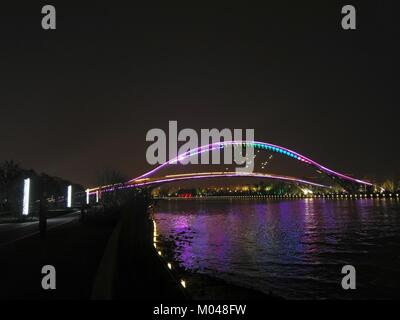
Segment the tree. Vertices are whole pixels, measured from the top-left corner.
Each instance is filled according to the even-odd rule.
[[[21,170],[18,164],[12,160],[10,161],[4,161],[4,162],[0,164],[0,187],[5,186],[14,180],[21,174]]]
[[[395,192],[396,190],[396,186],[394,180],[388,179],[383,182],[382,187],[387,191],[391,192]]]
[[[33,170],[28,170],[21,168],[18,164],[11,160],[0,163],[0,211],[11,211],[17,214],[21,210],[23,191],[23,185],[24,179],[29,178],[31,179],[31,202],[33,203],[45,194],[49,197],[55,197],[64,196],[67,186],[71,184],[73,185],[74,192],[83,192],[84,190],[82,186],[57,177],[53,177],[43,173],[39,175]]]
[[[97,172],[96,182],[100,185],[107,185],[121,183],[128,181],[129,179],[126,175],[117,170],[108,168],[106,168]]]
[[[18,201],[20,197],[21,192],[18,187],[19,183],[18,182],[22,180],[23,172],[19,165],[12,160],[10,161],[5,161],[0,164],[0,206],[1,204],[0,210],[7,210],[16,209],[18,205]]]

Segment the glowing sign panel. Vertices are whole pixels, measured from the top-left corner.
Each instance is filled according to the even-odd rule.
[[[72,207],[72,186],[70,186],[72,185],[68,186],[68,190],[67,203],[67,207],[70,208]]]
[[[89,205],[90,201],[90,196],[89,189],[87,189],[86,192],[86,204]]]
[[[23,210],[22,214],[24,215],[28,215],[29,213],[29,207],[30,189],[30,180],[29,178],[24,180],[24,186],[23,203]]]

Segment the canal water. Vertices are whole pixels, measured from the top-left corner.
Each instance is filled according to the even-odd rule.
[[[154,216],[157,223],[157,231],[162,238],[174,241],[176,246],[175,259],[186,269],[214,276],[236,284],[291,299],[368,299],[398,298],[400,293],[400,202],[395,199],[364,199],[352,200],[318,199],[274,200],[209,200],[159,200]],[[356,290],[343,290],[341,284],[342,276],[341,272],[343,265],[353,265],[356,270]]]

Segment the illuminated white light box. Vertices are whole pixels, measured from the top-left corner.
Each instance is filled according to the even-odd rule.
[[[72,185],[68,186],[68,190],[67,203],[67,207],[70,208],[72,207],[72,186],[70,186]]]
[[[90,201],[90,196],[89,189],[87,189],[86,192],[86,204],[89,205]]]
[[[22,214],[24,215],[28,215],[29,213],[29,209],[30,191],[30,180],[29,178],[24,180],[24,184],[23,201],[23,209]]]

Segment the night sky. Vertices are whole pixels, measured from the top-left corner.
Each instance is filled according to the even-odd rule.
[[[13,159],[26,167],[88,185],[96,184],[96,172],[104,168],[113,168],[134,177],[148,169],[145,154],[148,144],[145,140],[147,131],[157,127],[167,129],[169,120],[177,120],[180,128],[254,128],[256,140],[278,144],[295,150],[333,169],[360,177],[375,176],[380,179],[400,175],[399,162],[398,90],[399,52],[398,12],[391,1],[298,1],[277,5],[277,1],[263,1],[264,7],[247,6],[243,0],[240,6],[200,7],[181,6],[143,7],[110,1],[106,4],[75,2],[33,1],[28,4],[16,3],[14,7],[2,5],[0,9],[0,93],[0,160]],[[357,30],[345,31],[341,29],[341,7],[345,4],[355,4],[357,11]],[[47,32],[41,28],[41,7],[46,4],[55,5],[57,12],[57,30]]]

